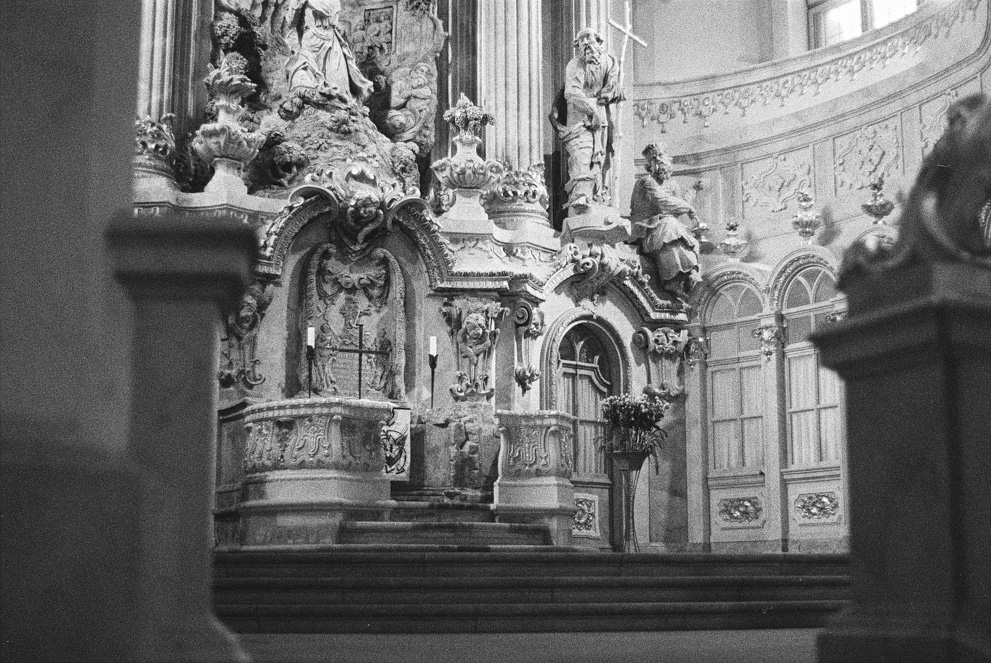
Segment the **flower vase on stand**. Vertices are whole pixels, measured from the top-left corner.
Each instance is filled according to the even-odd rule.
[[[623,552],[640,552],[639,544],[637,540],[635,525],[634,504],[639,476],[644,463],[651,452],[644,449],[644,451],[611,451],[612,466],[619,472],[622,497],[624,530],[623,531]]]

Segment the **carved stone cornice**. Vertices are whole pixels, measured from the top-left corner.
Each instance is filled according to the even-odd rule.
[[[813,63],[797,70],[784,73],[776,77],[720,87],[701,94],[637,100],[633,102],[633,113],[645,128],[649,122],[657,123],[664,132],[665,125],[679,118],[684,124],[695,118],[704,129],[734,111],[744,117],[751,108],[776,104],[782,106],[802,96],[819,94],[823,89],[844,79],[852,80],[863,71],[881,68],[896,59],[914,56],[927,41],[946,37],[955,25],[974,17],[982,0],[958,0],[945,6],[923,7],[917,19],[903,30],[879,40],[869,41],[859,48],[851,51],[845,50],[827,61]]]

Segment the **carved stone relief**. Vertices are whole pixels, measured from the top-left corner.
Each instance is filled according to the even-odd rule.
[[[314,327],[315,335],[312,393],[326,396],[358,397],[360,379],[362,398],[401,400],[405,394],[403,379],[405,364],[405,282],[395,258],[385,249],[375,249],[365,257],[351,258],[334,243],[320,245],[311,258],[307,272],[305,314],[299,325],[300,347],[304,346],[308,326]],[[301,356],[299,374],[302,396],[309,394],[309,367],[305,356]]]
[[[799,494],[795,501],[795,510],[800,519],[810,521],[821,521],[835,519],[839,512],[839,499],[835,492],[818,492],[818,493]]]
[[[221,388],[235,388],[246,392],[263,383],[266,379],[259,369],[260,360],[256,356],[256,339],[259,326],[274,295],[274,287],[270,284],[263,284],[255,281],[242,297],[236,310],[229,313],[226,318],[221,346],[218,378]]]
[[[738,498],[728,498],[719,500],[717,507],[717,512],[720,519],[728,523],[737,524],[749,524],[760,520],[763,514],[763,507],[757,497],[740,497]]]
[[[502,411],[496,413],[499,421],[500,449],[500,477],[508,479],[528,479],[548,477],[570,478],[573,470],[571,455],[574,418],[567,414],[554,412],[514,413]]]
[[[787,210],[789,201],[796,199],[800,190],[813,188],[812,156],[810,147],[742,164],[742,193],[744,204],[744,215],[748,217],[747,208],[756,211],[762,207],[772,212]]]
[[[873,180],[879,177],[890,179],[903,171],[901,137],[901,124],[896,116],[876,123],[862,127],[856,131],[834,138],[835,170],[835,190],[838,195],[844,190],[861,189],[867,188]]]
[[[342,401],[317,404],[308,409],[295,406],[292,400],[272,405],[252,406],[252,410],[247,411],[245,422],[247,437],[243,467],[247,474],[276,470],[309,469],[331,469],[360,472],[381,472],[383,467],[382,447],[379,432],[389,415],[389,405],[364,406]]]
[[[572,536],[595,538],[600,538],[599,523],[599,500],[598,495],[582,493],[574,493],[575,512],[572,527]]]
[[[943,133],[946,126],[946,112],[958,96],[955,91],[951,90],[920,104],[920,145],[923,158],[929,154],[936,142]]]
[[[455,355],[456,367],[456,382],[448,389],[456,401],[484,399],[490,399],[494,393],[493,359],[499,335],[498,323],[508,310],[499,303],[472,298],[447,299],[440,309],[449,329],[449,335]]]
[[[593,303],[604,294],[605,288],[609,283],[617,283],[628,279],[640,281],[645,286],[649,279],[643,272],[637,256],[633,253],[625,253],[622,249],[606,245],[582,245],[571,243],[563,247],[560,257],[561,267],[573,267],[573,273],[579,277],[574,281],[573,291],[576,302],[586,299],[591,299]]]
[[[672,398],[685,392],[682,368],[685,350],[689,338],[687,329],[677,330],[667,327],[662,327],[654,330],[646,328],[639,329],[633,336],[633,344],[645,353],[648,375],[648,385],[643,391],[665,398]]]
[[[752,332],[753,337],[759,340],[760,348],[765,359],[769,359],[773,356],[775,352],[783,348],[785,340],[784,328],[780,325],[763,325],[756,328]]]
[[[532,384],[538,380],[541,374],[533,354],[534,341],[544,333],[545,329],[543,312],[533,306],[530,302],[520,301],[513,308],[513,318],[516,328],[516,356],[515,379],[524,394],[531,388]]]

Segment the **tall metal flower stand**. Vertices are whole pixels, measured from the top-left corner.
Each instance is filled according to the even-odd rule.
[[[614,467],[619,473],[622,496],[624,530],[623,535],[623,552],[640,552],[635,529],[634,504],[638,479],[643,465],[650,453],[649,451],[612,451],[611,456]]]

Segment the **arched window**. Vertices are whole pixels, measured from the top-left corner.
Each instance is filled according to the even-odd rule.
[[[600,444],[607,432],[600,405],[602,400],[608,396],[617,393],[618,379],[616,360],[607,349],[600,336],[603,332],[588,324],[579,324],[567,332],[561,343],[557,371],[559,407],[575,416],[577,420],[574,438],[574,472],[579,477],[606,479],[605,457]]]
[[[707,364],[707,405],[709,412],[709,438],[711,442],[711,469],[719,470],[762,467],[764,463],[764,393],[759,346],[753,336],[753,331],[759,324],[759,317],[763,308],[760,296],[752,286],[742,283],[734,283],[725,287],[718,292],[709,306],[704,319],[710,346],[710,352]]]
[[[808,340],[810,334],[824,325],[833,308],[832,301],[836,294],[835,280],[827,271],[819,267],[809,267],[795,275],[785,290],[782,307],[786,325],[785,367],[787,404],[788,454],[788,466],[806,465],[839,460],[840,425],[839,408],[839,381],[836,374],[820,365],[817,351]]]

